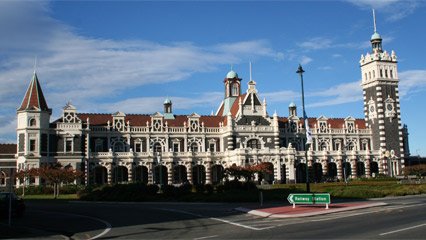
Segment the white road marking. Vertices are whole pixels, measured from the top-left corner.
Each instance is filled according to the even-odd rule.
[[[414,207],[418,206],[425,205],[426,203],[421,203],[423,204],[418,204],[407,206],[406,205],[402,206],[398,206],[394,207],[390,206],[383,209],[358,213],[355,213],[347,215],[342,215],[333,217],[325,218],[311,220],[309,221],[315,222],[332,220],[337,219],[349,217],[368,214],[374,213],[381,212],[389,210],[393,210],[407,208]]]
[[[210,238],[218,237],[220,235],[211,235],[213,236],[208,236],[196,238],[194,238],[194,240],[198,240]]]
[[[229,221],[224,219],[216,218],[210,218],[210,219],[226,223],[232,225],[238,226],[240,227],[249,229],[254,230],[263,230],[273,228],[275,228],[275,226],[273,226],[262,228],[257,228],[246,225],[241,224]]]
[[[161,210],[174,212],[186,214],[199,217],[202,218],[206,218],[217,221],[223,222],[228,224],[237,226],[253,230],[263,230],[273,228],[276,226],[273,226],[262,228],[251,227],[251,226],[241,224],[223,219],[218,218],[208,217],[190,212],[180,210],[163,208],[156,208],[160,210]]]
[[[32,211],[44,212],[49,213],[66,215],[80,217],[86,218],[101,222],[106,225],[107,229],[106,227],[103,232],[91,238],[88,239],[90,240],[96,239],[100,237],[101,237],[106,234],[110,231],[112,227],[111,224],[104,220],[94,217],[77,214],[70,213],[56,212],[46,211],[38,210],[34,210]]]
[[[382,236],[395,233],[408,230],[424,226],[426,226],[426,223],[425,223],[423,224],[422,224],[414,226],[401,229],[392,231],[379,234],[381,236]]]

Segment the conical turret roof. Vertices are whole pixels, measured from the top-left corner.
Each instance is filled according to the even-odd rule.
[[[33,110],[46,111],[50,111],[47,104],[45,99],[39,82],[37,76],[38,75],[34,72],[32,79],[27,90],[20,107],[19,106],[18,111],[25,110]]]

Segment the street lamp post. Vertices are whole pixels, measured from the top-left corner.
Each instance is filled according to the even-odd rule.
[[[303,77],[303,73],[305,72],[300,64],[299,65],[298,70],[295,72],[298,73],[300,75],[302,94],[302,105],[303,115],[305,122],[305,131],[307,131],[307,127],[306,124],[308,123],[306,114],[305,110],[304,97],[304,90]],[[306,170],[306,192],[309,193],[310,193],[309,173],[308,160],[307,156],[307,152],[309,145],[308,140],[305,145],[305,152]]]

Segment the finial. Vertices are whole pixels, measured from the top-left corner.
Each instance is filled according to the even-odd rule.
[[[231,64],[231,71],[233,71],[233,64]]]
[[[373,13],[373,19],[374,29],[374,33],[378,32],[377,31],[376,24],[376,20],[375,11],[376,10],[372,9]]]

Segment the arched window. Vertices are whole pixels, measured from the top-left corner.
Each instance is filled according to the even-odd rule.
[[[29,126],[36,126],[36,119],[32,118],[29,120]]]
[[[375,71],[373,69],[372,73],[373,71],[373,78],[375,78]]]
[[[247,144],[247,148],[258,149],[262,148],[261,147],[261,145],[258,139],[252,139],[248,141]]]
[[[371,72],[367,73],[369,74],[369,79],[371,79]]]

